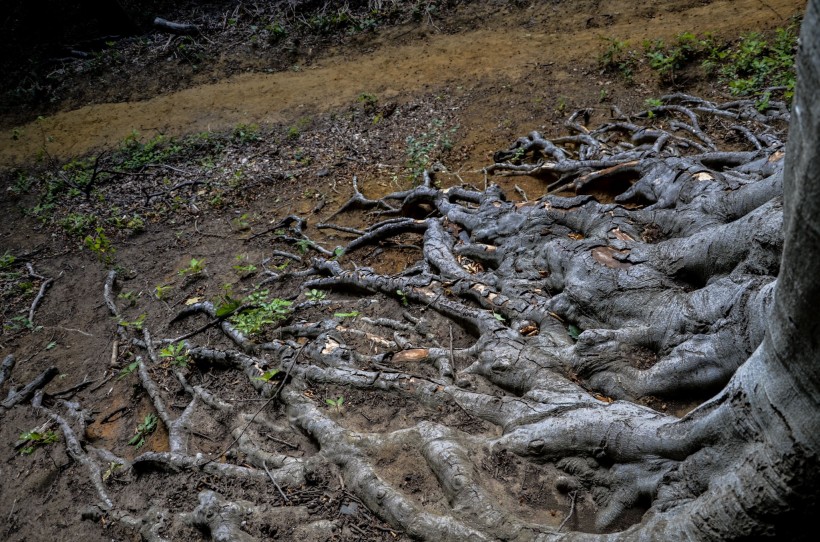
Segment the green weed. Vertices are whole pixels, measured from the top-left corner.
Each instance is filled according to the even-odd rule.
[[[84,239],[84,245],[92,252],[96,255],[99,260],[109,266],[113,261],[114,255],[116,251],[110,240],[106,235],[102,227],[97,227],[93,235],[87,235]]]
[[[330,407],[334,409],[337,414],[342,414],[342,407],[344,403],[344,396],[340,396],[334,399],[328,398],[325,399],[326,404]]]
[[[140,361],[134,361],[126,366],[118,372],[117,380],[121,380],[133,373],[138,369]]]
[[[445,128],[443,120],[434,119],[429,126],[429,130],[416,137],[410,136],[406,137],[406,169],[412,179],[418,179],[422,174],[442,152],[446,152],[452,149],[453,143],[452,139],[456,134],[458,127]]]
[[[188,366],[190,359],[186,346],[182,343],[173,343],[160,350],[160,356],[172,365],[176,367],[184,368]]]
[[[260,128],[258,124],[238,124],[233,130],[232,137],[235,142],[243,144],[261,140]]]
[[[281,371],[278,369],[271,369],[266,371],[260,376],[254,378],[254,380],[257,380],[265,382],[269,382]]]
[[[157,417],[153,414],[148,414],[138,426],[135,431],[135,436],[128,441],[128,444],[133,446],[137,449],[141,448],[144,445],[146,438],[156,430],[158,421]]]
[[[10,268],[16,262],[16,257],[10,252],[8,250],[0,256],[0,270],[6,270]]]
[[[628,42],[619,40],[612,38],[604,38],[608,44],[604,51],[598,56],[598,64],[602,71],[609,73],[615,73],[622,77],[627,81],[631,81],[638,61],[637,56],[634,51],[628,49]]]
[[[60,221],[59,225],[67,233],[73,235],[83,235],[97,224],[97,218],[93,215],[78,213],[71,213]]]
[[[202,273],[206,270],[205,263],[205,259],[200,259],[192,258],[188,266],[178,271],[178,275],[183,277],[188,276],[193,276],[198,275]]]
[[[249,308],[231,316],[229,320],[239,331],[246,335],[255,335],[262,331],[265,326],[274,325],[288,318],[292,302],[278,298],[269,299],[269,290],[262,290],[244,298],[243,303],[256,306],[253,308]]]
[[[314,289],[310,289],[305,295],[308,300],[313,301],[320,301],[326,298],[327,294],[325,291]]]
[[[159,300],[164,299],[168,294],[173,287],[169,285],[157,285],[154,290],[155,297]]]
[[[23,455],[30,455],[39,447],[46,446],[55,443],[60,439],[57,433],[53,431],[40,432],[33,430],[22,433],[18,439],[24,442],[24,447],[19,451]]]

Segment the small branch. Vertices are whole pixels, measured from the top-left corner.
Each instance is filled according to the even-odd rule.
[[[193,24],[185,23],[177,23],[158,17],[153,20],[154,27],[162,31],[173,34],[182,35],[195,35],[200,33],[199,27]]]
[[[571,503],[571,507],[569,513],[559,526],[557,531],[560,532],[573,515],[575,510],[577,491],[570,492]]]
[[[268,468],[265,461],[263,459],[263,467],[265,471],[276,488],[284,500],[284,501],[289,503],[290,500],[283,491]]]
[[[26,265],[30,276],[44,281],[41,285],[38,294],[32,302],[29,312],[28,317],[29,322],[33,325],[35,312],[38,306],[44,297],[46,291],[55,280],[52,278],[47,278],[36,273],[31,263],[27,263]]]
[[[36,391],[46,386],[59,372],[57,368],[52,366],[45,370],[22,389],[19,391],[11,391],[6,399],[0,405],[5,408],[10,408],[17,404],[26,401],[32,397]]]

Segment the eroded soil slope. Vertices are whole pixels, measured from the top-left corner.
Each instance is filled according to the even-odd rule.
[[[224,51],[225,59],[180,86],[162,65],[88,84],[81,95],[97,97],[29,123],[3,126],[0,136],[0,164],[7,168],[0,191],[0,255],[5,287],[0,359],[12,353],[17,360],[0,398],[54,365],[59,373],[44,390],[54,400],[76,401],[85,411],[84,443],[130,461],[144,452],[166,452],[172,446],[163,422],[139,444],[139,428],[156,409],[134,368],[139,349],[125,341],[118,328],[136,337],[142,325],[158,338],[177,338],[208,324],[209,318],[173,321],[180,310],[205,300],[239,299],[273,276],[270,294],[301,307],[289,326],[336,316],[348,343],[362,352],[397,341],[393,334],[361,320],[398,319],[413,325],[413,339],[439,344],[444,351],[470,348],[471,332],[402,297],[302,291],[301,280],[287,275],[309,269],[312,255],[328,256],[378,219],[357,207],[335,214],[353,193],[353,178],[371,199],[416,183],[419,165],[436,167],[441,184],[485,186],[492,153],[534,128],[555,135],[572,111],[587,106],[593,121],[609,118],[611,105],[628,112],[643,109],[645,100],[677,89],[719,100],[726,88],[709,79],[680,77],[676,87],[659,86],[657,75],[644,67],[629,81],[601,70],[598,61],[610,38],[640,46],[642,40],[672,40],[682,32],[711,32],[730,40],[748,31],[784,26],[805,4],[795,0],[665,1],[651,4],[615,0],[529,3],[473,2],[458,6],[445,21],[432,18],[366,35],[294,61],[289,69],[268,74],[264,56]],[[291,510],[273,517],[253,535],[284,540],[400,540],[408,537],[364,505],[333,468],[317,468],[310,479],[279,492],[267,479],[225,484],[207,471],[172,478],[155,469],[139,475],[102,458],[104,487],[125,511],[142,513],[153,505],[176,511],[191,511],[201,490],[217,488],[224,498]],[[140,540],[140,533],[87,508],[99,497],[84,466],[69,458],[63,439],[22,454],[21,433],[54,431],[58,427],[24,404],[0,412],[0,539]],[[150,374],[175,417],[186,409],[185,394],[173,371],[183,369],[191,383],[217,393],[231,404],[231,412],[194,422],[189,445],[209,457],[241,467],[256,463],[234,443],[240,424],[262,406],[256,381],[204,364],[174,365],[174,356],[162,356]],[[560,473],[552,464],[534,466],[510,454],[477,450],[473,458],[499,502],[525,520],[558,527],[573,509],[567,528],[595,532],[596,505],[591,496],[571,497],[553,488]],[[498,428],[457,408],[436,408],[385,393],[377,396],[332,384],[316,383],[301,392],[323,407],[323,413],[355,432],[385,432],[414,427],[421,418],[470,434],[490,435]],[[380,443],[371,459],[383,479],[412,497],[413,504],[435,513],[448,507],[434,475],[423,467],[418,450]],[[57,179],[72,175],[61,163],[85,154],[111,161],[113,170],[99,173],[92,193],[79,192],[51,209],[43,209],[48,171]],[[283,423],[287,414],[280,405],[265,413],[266,425],[248,435],[276,456],[308,460],[319,452],[317,442]],[[369,266],[381,273],[399,273],[418,259],[419,236],[409,235],[342,257],[343,266]],[[511,200],[535,199],[547,189],[542,178],[493,178]],[[156,135],[194,137],[159,163],[143,143]],[[644,402],[659,412],[681,415],[702,399],[665,401],[648,396]],[[438,372],[411,356],[403,369],[419,382],[435,382]],[[119,270],[113,298],[118,316],[105,304],[104,284],[111,268]],[[224,347],[225,337],[209,327],[199,344]],[[175,540],[200,540],[201,533],[191,526],[169,534]],[[128,170],[118,159],[124,148],[144,161]],[[633,524],[643,511],[637,507],[608,529]],[[637,352],[634,363],[651,365],[651,354]],[[330,219],[347,230],[316,228]],[[170,79],[154,96],[151,81]],[[131,147],[122,143],[135,131],[141,135]],[[290,214],[308,221],[299,232]],[[42,287],[42,301],[29,311]],[[192,260],[204,261],[201,274]]]

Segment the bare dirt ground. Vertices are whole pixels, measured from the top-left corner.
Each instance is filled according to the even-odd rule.
[[[1,359],[12,353],[18,361],[0,397],[54,365],[60,374],[44,389],[49,397],[79,402],[89,418],[82,441],[131,461],[145,451],[168,451],[168,433],[161,422],[139,449],[129,444],[137,427],[154,408],[135,373],[126,373],[138,352],[117,334],[118,323],[143,320],[155,337],[178,337],[207,321],[172,320],[189,303],[248,293],[265,278],[306,269],[318,246],[330,251],[353,237],[349,233],[319,228],[351,195],[354,176],[365,195],[375,197],[413,184],[409,152],[427,144],[441,184],[484,186],[492,153],[533,129],[556,135],[571,111],[590,106],[592,118],[606,119],[613,104],[625,111],[641,110],[645,100],[670,91],[645,67],[630,81],[602,72],[597,62],[610,37],[639,45],[643,40],[672,39],[682,32],[711,32],[729,41],[750,30],[766,31],[785,24],[805,6],[797,0],[669,1],[583,1],[573,2],[470,2],[445,14],[364,34],[288,59],[288,67],[273,63],[277,52],[229,49],[209,69],[175,79],[173,62],[132,73],[105,70],[41,119],[20,124],[27,115],[6,115],[0,136],[0,163],[5,169],[0,190],[0,255],[14,255],[3,263]],[[105,472],[105,488],[124,509],[137,512],[156,504],[173,511],[190,510],[200,490],[214,488],[227,498],[285,510],[252,535],[283,540],[401,540],[407,537],[367,509],[328,467],[283,495],[264,479],[230,484],[202,471],[171,479],[162,472]],[[0,534],[3,540],[140,540],[139,533],[86,510],[98,497],[84,466],[69,458],[63,440],[21,455],[18,436],[49,421],[24,405],[0,409]],[[394,431],[429,419],[468,433],[489,434],[497,429],[455,408],[439,410],[385,393],[378,396],[318,383],[303,391],[346,428],[364,432]],[[555,466],[530,464],[511,455],[478,451],[476,460],[499,499],[525,519],[558,526],[570,511],[570,501],[554,489]],[[330,314],[358,314],[358,318],[424,318],[433,340],[450,348],[468,348],[471,335],[420,306],[403,307],[402,298],[332,294],[312,300],[294,277],[271,284],[271,294],[304,306],[287,323],[319,321]],[[102,176],[91,197],[63,198],[55,209],[41,210],[49,173],[71,158],[86,155],[114,160],[127,137],[137,130],[142,142],[159,135],[187,142],[160,163]],[[432,512],[446,506],[433,474],[419,468],[418,450],[380,448],[374,461],[382,478]],[[183,370],[192,384],[208,388],[247,414],[263,403],[249,380],[215,367],[192,364]],[[250,460],[230,446],[237,418],[217,415],[196,425],[190,446],[206,456],[243,466]],[[317,443],[282,424],[283,408],[274,406],[264,414],[272,422],[253,434],[271,453],[307,459],[318,453]],[[399,273],[418,258],[417,239],[408,234],[401,242],[362,250],[341,260],[345,266],[370,266],[383,273]],[[167,360],[150,371],[175,413],[185,408],[184,396]],[[538,178],[495,179],[510,199],[538,196],[546,188]],[[727,94],[714,80],[680,78],[676,89],[718,100]],[[581,498],[567,528],[594,532],[595,502]],[[102,296],[106,274],[114,265],[120,270],[115,293],[120,317],[114,319]],[[377,328],[350,323],[352,344],[378,349]],[[290,214],[305,218],[311,244],[300,243],[281,220]],[[361,210],[335,215],[336,224],[359,229],[375,220]],[[652,408],[682,414],[697,403],[647,400]],[[87,250],[86,235],[99,240],[100,226],[117,251]],[[406,369],[420,379],[436,377],[430,366],[412,360]],[[204,260],[206,271],[191,278],[179,274],[195,259]],[[200,540],[201,533],[190,527],[171,534],[173,540]],[[46,280],[53,279],[31,320],[24,319]],[[217,347],[226,339],[211,328],[198,342]],[[613,528],[620,528],[639,520],[642,510],[636,509]],[[335,409],[325,401],[344,397],[344,407]]]

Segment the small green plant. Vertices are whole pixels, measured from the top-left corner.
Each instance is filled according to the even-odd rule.
[[[119,230],[127,230],[133,233],[144,231],[145,227],[145,221],[139,214],[135,213],[129,216],[128,215],[114,216],[108,219],[108,223],[110,224]]]
[[[246,231],[250,229],[250,223],[248,219],[249,218],[247,213],[244,213],[238,217],[235,217],[231,222],[234,230],[238,232],[241,231]]]
[[[760,92],[765,88],[775,86],[786,87],[785,98],[790,99],[793,95],[795,80],[794,57],[797,44],[796,25],[777,29],[772,42],[767,41],[761,33],[751,32],[741,37],[739,42],[725,54],[725,62],[719,72],[722,80],[728,83],[730,91],[737,95],[746,95]]]
[[[46,446],[57,442],[59,438],[58,434],[53,431],[39,432],[35,430],[22,433],[18,439],[24,442],[24,447],[19,451],[23,455],[30,455],[39,447]]]
[[[271,369],[266,371],[260,376],[254,378],[254,380],[265,382],[269,382],[281,371],[278,369]]]
[[[110,461],[108,467],[101,477],[104,482],[108,480],[112,476],[116,473],[115,472],[122,468],[123,464],[112,461],[111,463]]]
[[[634,51],[628,49],[629,42],[619,40],[612,38],[605,38],[607,45],[605,49],[600,55],[598,59],[598,64],[602,71],[609,73],[614,73],[619,75],[627,81],[631,81],[637,61]]]
[[[408,301],[407,294],[400,289],[396,290],[396,292],[397,296],[398,295],[403,306],[408,306],[409,302]]]
[[[325,399],[326,404],[330,407],[333,408],[336,414],[342,414],[342,407],[344,403],[344,396],[340,396],[334,399],[328,398]]]
[[[120,320],[119,325],[126,328],[132,328],[138,331],[142,331],[147,315],[146,313],[142,313],[136,320],[132,321]]]
[[[308,250],[313,246],[313,242],[307,239],[302,239],[298,241],[297,240],[296,245],[301,254],[307,253]]]
[[[562,115],[565,111],[567,107],[567,98],[563,96],[559,96],[558,101],[557,99],[556,111]]]
[[[243,303],[249,305],[253,304],[254,308],[249,308],[231,316],[229,320],[241,333],[248,335],[256,335],[266,326],[276,324],[286,319],[290,314],[291,302],[280,298],[268,299],[269,295],[268,290],[262,290],[244,298]]]
[[[242,254],[240,255],[236,255],[234,259],[237,263],[231,267],[240,277],[244,278],[252,275],[256,273],[257,267],[250,263],[242,263],[247,262],[248,258],[246,254]]]
[[[108,265],[112,264],[116,249],[111,243],[110,239],[107,237],[102,227],[97,227],[93,235],[87,235],[84,239],[84,243],[86,247],[95,254],[100,261]]]
[[[4,324],[4,329],[11,332],[16,332],[21,330],[26,329],[30,331],[37,331],[41,329],[41,326],[34,326],[33,322],[24,316],[15,316],[10,319],[8,323]]]
[[[145,443],[146,438],[156,430],[158,420],[154,414],[148,414],[138,426],[135,431],[135,435],[128,442],[128,444],[133,446],[137,449],[141,448]]]
[[[7,250],[4,254],[0,255],[0,270],[6,270],[10,268],[16,262],[16,257],[12,253]]]
[[[312,289],[305,293],[306,298],[311,301],[320,301],[326,298],[327,294],[325,291],[314,289]]]
[[[261,138],[259,125],[255,124],[239,124],[233,129],[232,136],[234,141],[240,143],[248,143],[260,140]]]
[[[278,42],[282,39],[287,36],[287,30],[278,22],[274,22],[264,27],[264,29],[268,35],[268,42],[273,45]]]
[[[159,300],[164,300],[172,289],[172,285],[157,285],[154,290],[155,297]]]
[[[434,119],[429,126],[429,130],[416,137],[410,136],[406,137],[406,168],[411,178],[418,179],[424,171],[428,168],[441,152],[451,151],[453,144],[452,139],[457,131],[457,126],[445,129],[443,120]]]
[[[573,324],[570,324],[566,327],[568,327],[568,333],[571,338],[575,340],[579,340],[578,339],[583,330],[577,326]]]
[[[173,343],[160,350],[160,356],[167,361],[173,366],[181,368],[187,367],[190,361],[190,358],[187,347],[182,343]]]
[[[121,168],[127,170],[133,170],[142,168],[150,164],[162,164],[175,155],[183,151],[184,147],[175,141],[160,134],[145,143],[140,142],[140,134],[135,130],[124,140],[114,158]]]
[[[9,190],[13,196],[20,196],[29,192],[33,183],[33,178],[22,172],[18,172],[14,181],[11,186]]]
[[[125,291],[120,293],[117,297],[127,302],[129,306],[134,306],[136,303],[137,293],[130,291]]]
[[[334,313],[334,317],[339,318],[354,318],[359,316],[361,312],[353,310],[355,311],[345,312],[340,312]]]
[[[60,226],[63,230],[72,235],[80,235],[84,234],[97,224],[97,218],[93,215],[78,213],[71,213],[60,221]]]
[[[117,380],[121,380],[133,373],[138,369],[140,361],[134,361],[126,366],[118,372]]]
[[[493,317],[500,322],[505,322],[506,320],[504,316],[498,313],[494,312],[493,313]]]
[[[193,276],[201,274],[205,271],[205,259],[200,259],[192,258],[188,266],[177,272],[181,276]]]

